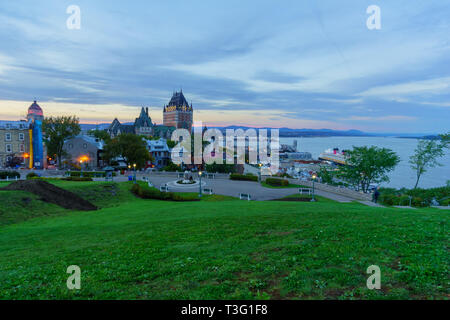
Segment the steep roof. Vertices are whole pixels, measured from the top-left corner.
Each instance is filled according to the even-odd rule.
[[[192,110],[192,103],[190,107],[189,104],[184,96],[182,91],[178,92],[175,92],[172,97],[167,106],[167,107],[171,107],[175,106],[177,110],[181,109],[184,107],[185,107],[190,110]],[[164,111],[166,108],[165,106]]]
[[[134,126],[138,128],[141,127],[152,127],[153,125],[150,117],[148,114],[148,108],[144,109],[144,107],[142,107],[141,112],[139,117],[135,119],[135,121]]]

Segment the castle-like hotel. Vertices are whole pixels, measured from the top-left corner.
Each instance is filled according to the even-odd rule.
[[[193,110],[192,103],[189,105],[181,90],[180,92],[175,92],[167,105],[164,105],[163,114],[163,125],[155,125],[152,121],[147,108],[142,107],[141,112],[138,118],[136,118],[134,124],[121,124],[117,118],[115,118],[107,130],[111,137],[115,137],[122,133],[132,133],[152,137],[157,137],[169,139],[175,129],[185,128],[191,133],[193,121]]]

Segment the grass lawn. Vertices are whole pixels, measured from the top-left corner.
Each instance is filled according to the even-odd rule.
[[[406,210],[393,208],[374,208],[355,203],[318,202],[242,201],[219,196],[205,196],[200,202],[170,202],[140,199],[129,193],[131,183],[109,183],[57,182],[59,186],[86,197],[102,208],[98,211],[78,212],[67,210],[33,199],[32,219],[23,222],[23,217],[14,223],[9,220],[0,226],[0,299],[319,299],[398,299],[449,298],[448,212],[435,209]],[[370,290],[366,288],[367,267],[375,264],[381,268],[381,290]],[[68,265],[78,265],[81,269],[81,290],[70,291],[66,287]],[[29,194],[1,191],[2,206],[14,211],[19,205],[11,198],[33,197]]]
[[[294,184],[290,184],[286,186],[274,186],[270,185],[263,181],[262,183],[261,181],[261,186],[268,188],[278,189],[291,188],[311,188],[303,185]]]

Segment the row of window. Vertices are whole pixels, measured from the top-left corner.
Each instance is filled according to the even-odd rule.
[[[12,141],[12,134],[10,133],[5,133],[5,141]],[[25,137],[24,133],[19,133],[19,139],[20,141],[24,141]]]
[[[13,151],[13,147],[12,144],[6,144],[5,147],[5,152],[10,153],[14,152]],[[19,151],[17,152],[25,152],[25,146],[24,144],[20,144],[19,147]]]

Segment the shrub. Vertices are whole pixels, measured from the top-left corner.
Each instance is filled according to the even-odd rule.
[[[428,205],[424,199],[420,197],[413,197],[412,200],[412,206],[417,207],[424,207]]]
[[[71,177],[73,176],[69,177],[63,178],[60,180],[69,181],[92,181],[94,180],[90,177]]]
[[[137,196],[144,199],[152,199],[170,201],[199,201],[200,199],[195,195],[182,195],[171,192],[162,192],[155,188],[146,186],[143,186],[139,184],[133,184],[131,191]]]
[[[396,205],[398,202],[398,197],[392,194],[381,194],[379,197],[379,201],[384,204],[389,205]]]
[[[89,178],[98,177],[104,177],[106,176],[106,172],[104,171],[82,171],[83,177],[91,177]],[[67,170],[66,175],[68,175],[71,177],[80,177],[81,175],[81,171],[68,171]],[[117,173],[113,172],[113,176],[116,176],[116,174]]]
[[[450,198],[449,198],[442,200],[440,203],[441,206],[450,206]]]
[[[11,179],[20,178],[20,173],[16,171],[0,171],[0,179]]]
[[[450,196],[450,187],[446,186],[442,187],[427,189],[408,189],[404,188],[400,189],[386,188],[379,188],[380,196],[380,201],[385,204],[390,205],[402,205],[409,204],[409,196],[413,197],[412,205],[420,207],[427,206],[435,199],[441,203]]]
[[[31,172],[26,175],[26,179],[28,180],[32,179],[36,177],[39,177],[39,175],[34,172]]]
[[[287,186],[289,185],[289,181],[284,179],[271,178],[267,178],[265,181],[268,185],[273,186]]]
[[[258,177],[251,174],[245,174],[247,175],[239,174],[231,174],[230,177],[231,180],[235,180],[250,181],[258,181]]]

